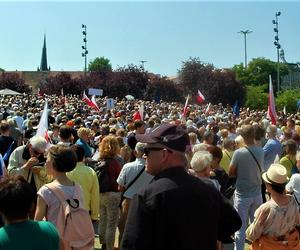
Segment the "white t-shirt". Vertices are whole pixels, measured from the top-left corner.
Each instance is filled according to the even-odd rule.
[[[143,168],[145,164],[145,160],[140,158],[137,158],[134,162],[126,163],[123,167],[118,177],[117,182],[120,185],[126,188],[131,181],[137,176]],[[135,194],[143,187],[149,184],[149,183],[153,178],[153,176],[148,173],[144,170],[143,172],[124,194],[124,197],[131,199],[132,199]]]
[[[298,202],[300,203],[300,174],[298,174],[296,173],[291,176],[290,180],[286,186],[286,190],[289,192],[293,192],[295,196],[296,197]]]

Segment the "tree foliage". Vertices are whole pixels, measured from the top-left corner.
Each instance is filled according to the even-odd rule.
[[[288,90],[281,92],[280,93],[276,99],[276,109],[279,110],[283,110],[284,106],[286,106],[286,111],[292,113],[297,111],[297,103],[300,99],[300,89],[294,89],[292,90]]]
[[[142,67],[140,67],[131,64],[123,67],[120,67],[114,72],[113,77],[109,90],[111,96],[118,96],[118,97],[127,95],[128,94],[135,96],[137,98],[144,99],[146,96],[146,90],[149,78],[147,72],[144,71]]]
[[[108,59],[104,57],[96,57],[95,59],[89,62],[88,66],[88,70],[89,72],[106,71],[110,71],[112,70],[112,66],[109,59]]]
[[[30,92],[30,88],[29,85],[25,84],[25,81],[16,73],[8,73],[2,72],[0,76],[0,89],[8,88],[15,91],[22,93],[28,93]]]
[[[185,94],[189,94],[195,96],[198,89],[202,92],[208,102],[216,103],[221,102],[224,104],[233,104],[237,99],[241,104],[245,96],[245,88],[240,82],[236,80],[234,72],[230,70],[223,70],[217,69],[211,64],[207,64],[200,61],[199,58],[190,58],[190,59],[182,63],[182,68],[178,71],[179,75],[179,79]]]
[[[0,72],[4,72],[5,70],[2,68],[0,68]]]
[[[147,87],[145,100],[161,100],[171,102],[175,101],[179,102],[183,102],[184,101],[183,92],[182,86],[174,83],[173,81],[168,79],[165,77],[160,77],[156,76],[151,78]]]
[[[250,61],[246,70],[243,66],[243,64],[239,64],[234,66],[233,69],[236,75],[236,77],[241,83],[245,85],[260,86],[266,84],[268,84],[269,80],[269,75],[271,75],[274,85],[274,91],[277,92],[277,63],[265,58],[261,57],[253,59],[251,62]],[[280,76],[282,77],[288,74],[288,67],[284,64],[281,63],[279,68],[280,72]]]
[[[66,94],[82,94],[83,90],[86,89],[86,83],[84,79],[76,78],[71,78],[71,75],[67,73],[63,72],[63,73],[58,74],[55,76],[50,76],[43,80],[39,82],[38,86],[40,89],[42,93],[51,94],[55,94],[60,95],[61,93],[62,88],[64,92]]]
[[[245,106],[249,107],[252,109],[266,109],[268,104],[268,96],[266,92],[265,94],[263,87],[259,86],[247,86],[247,88]]]

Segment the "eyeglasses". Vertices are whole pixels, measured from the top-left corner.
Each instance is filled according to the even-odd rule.
[[[164,148],[145,148],[144,151],[144,155],[147,156],[149,155],[151,151],[160,151],[165,149],[169,152],[172,153],[172,151],[168,149]]]

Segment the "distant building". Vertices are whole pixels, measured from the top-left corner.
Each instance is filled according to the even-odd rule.
[[[286,61],[284,51],[282,48],[280,51],[280,57],[283,62],[283,63],[287,65],[289,71],[288,75],[281,77],[281,89],[285,90],[289,89],[300,88],[300,63],[290,63]]]
[[[47,64],[48,66],[47,61],[47,55],[46,40],[46,35],[44,35],[44,41],[42,51],[42,55],[41,60],[40,67],[38,67],[37,71],[50,71],[50,65],[48,69],[48,67]]]

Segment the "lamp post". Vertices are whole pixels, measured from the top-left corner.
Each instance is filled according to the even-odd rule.
[[[87,38],[86,40],[87,34],[87,26],[83,24],[82,25],[82,29],[83,29],[82,33],[83,35],[83,39],[84,45],[82,46],[81,47],[83,51],[82,53],[82,57],[84,57],[85,61],[85,65],[84,69],[85,75],[86,77],[87,67],[87,56],[88,52],[87,47]]]
[[[247,30],[243,31],[242,29],[241,31],[237,32],[244,35],[244,42],[245,58],[245,70],[247,67],[247,45],[246,40],[247,34],[249,34],[253,32],[249,30]]]
[[[144,60],[141,60],[140,62],[142,66],[142,67],[144,71],[144,64],[148,61]]]
[[[274,44],[277,50],[277,94],[280,90],[280,80],[279,63],[280,51],[281,45],[279,43],[279,35],[278,22],[278,18],[281,14],[281,12],[276,12],[275,15],[275,20],[272,20],[272,22],[275,26],[274,30],[275,34],[274,40],[275,38]]]

